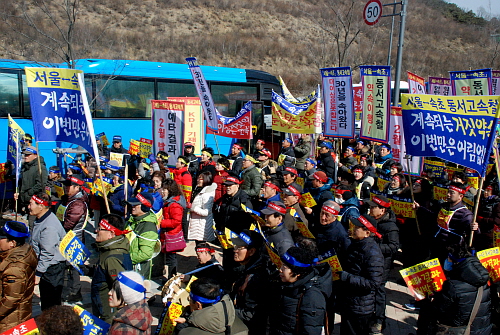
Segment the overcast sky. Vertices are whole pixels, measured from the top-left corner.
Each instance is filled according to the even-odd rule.
[[[500,16],[500,0],[444,0],[450,3],[456,3],[460,8],[467,9],[471,10],[477,14],[480,7],[483,7],[488,14],[491,11],[492,16]]]

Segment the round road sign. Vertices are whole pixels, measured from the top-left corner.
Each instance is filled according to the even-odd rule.
[[[382,5],[380,0],[369,0],[365,6],[364,9],[363,16],[364,20],[367,25],[373,25],[377,23],[380,18],[382,14]]]

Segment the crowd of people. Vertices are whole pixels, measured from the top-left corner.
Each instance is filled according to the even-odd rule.
[[[152,277],[153,259],[161,256],[161,264],[166,266],[165,281],[177,274],[177,253],[185,249],[187,241],[194,241],[199,264],[192,274],[197,278],[190,286],[190,306],[176,321],[178,334],[333,334],[335,312],[341,315],[340,334],[382,334],[386,324],[386,282],[397,258],[406,268],[437,257],[447,276],[441,291],[422,301],[406,303],[406,308],[419,311],[417,334],[444,334],[443,328],[469,326],[471,334],[491,334],[498,307],[497,287],[474,253],[494,246],[493,231],[500,223],[500,205],[498,178],[493,168],[481,190],[470,187],[465,167],[444,179],[435,178],[431,170],[411,177],[391,153],[390,145],[354,139],[341,141],[321,137],[313,141],[310,135],[302,135],[296,144],[290,137],[283,140],[279,154],[275,158],[262,139],[256,140],[253,153],[245,153],[242,144],[234,143],[227,157],[206,146],[198,159],[192,143],[185,143],[183,155],[178,156],[175,167],[167,167],[168,153],[159,152],[146,158],[128,154],[117,134],[110,149],[98,142],[100,156],[97,160],[89,156],[74,161],[64,169],[58,166],[45,167],[43,159],[29,142],[24,144],[20,192],[14,195],[19,207],[11,209],[26,215],[27,222],[5,221],[0,230],[0,277],[2,281],[0,308],[0,333],[30,318],[34,286],[39,285],[41,310],[50,314],[63,303],[74,304],[82,301],[80,275],[57,250],[66,232],[73,231],[82,242],[87,238],[86,225],[91,217],[95,223],[95,263],[84,270],[91,278],[92,314],[111,324],[110,334],[149,334],[152,318],[146,298],[147,280]],[[405,217],[391,210],[391,196],[412,199],[413,218]],[[437,183],[448,188],[445,200],[433,198],[433,187]],[[481,202],[476,220],[464,199]],[[342,269],[332,269],[324,259],[337,256]],[[110,152],[125,154],[123,167],[110,157]],[[215,259],[215,246],[222,246],[222,263]],[[314,200],[315,205],[302,201],[306,195]],[[182,275],[182,280],[189,283],[191,275]]]

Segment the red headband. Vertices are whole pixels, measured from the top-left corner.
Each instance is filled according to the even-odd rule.
[[[237,184],[240,184],[241,183],[237,178],[233,177],[229,176],[231,177],[227,177],[226,180],[227,181],[233,182]]]
[[[461,194],[465,194],[466,192],[466,190],[460,188],[455,186],[449,186],[449,190],[452,190],[457,192]]]
[[[127,230],[123,231],[118,229],[110,224],[109,223],[107,220],[103,219],[99,222],[99,226],[103,227],[106,230],[114,232],[117,236],[126,234],[130,232],[131,231]]]
[[[325,183],[329,180],[327,179],[325,179],[327,180],[320,178],[318,174],[317,173],[316,171],[313,175],[313,177],[319,181],[323,182],[321,183]]]
[[[40,198],[35,195],[33,195],[32,198],[37,204],[40,204],[46,206],[44,207],[49,207],[49,203]]]
[[[215,250],[212,248],[201,247],[199,248],[195,248],[195,252],[204,252],[215,253]]]
[[[379,205],[383,207],[388,208],[392,205],[391,204],[390,202],[386,202],[376,196],[372,198],[372,200]]]
[[[401,184],[401,178],[397,176],[395,176],[394,175],[393,180],[396,180],[400,182]]]
[[[290,172],[296,175],[297,175],[297,170],[291,167],[286,167],[285,170],[286,171]]]
[[[361,157],[361,160],[367,160],[367,157]]]
[[[347,191],[349,190],[345,190],[335,189],[335,193],[341,195]]]
[[[257,143],[260,143],[264,145],[265,143],[266,142],[260,139],[259,140],[258,138]]]
[[[335,208],[328,206],[323,205],[325,206],[322,207],[322,211],[323,210],[331,214],[336,215],[340,212],[335,209]]]
[[[152,204],[143,196],[141,194],[137,194],[137,198],[141,203],[142,204],[149,208],[152,208]]]
[[[233,147],[235,147],[240,150],[244,149],[243,148],[243,147],[237,144],[233,144]]]
[[[489,190],[492,191],[493,189],[494,188],[490,185],[486,187],[485,190]]]
[[[294,187],[290,185],[286,188],[289,190],[295,195],[297,196],[301,196],[301,193]]]
[[[420,184],[421,184],[422,181],[423,180],[419,179],[415,181],[415,183]]]
[[[276,190],[279,194],[280,193],[282,192],[280,188],[276,185],[270,182],[266,181],[264,184],[264,188],[266,186]]]
[[[71,176],[68,179],[72,182],[78,184],[80,186],[82,186],[84,183],[84,181]]]
[[[382,238],[382,236],[381,234],[377,232],[377,230],[365,217],[361,216],[357,218],[369,231],[375,234],[378,238]]]
[[[270,158],[272,155],[270,151],[265,149],[262,149],[261,152],[265,154],[263,155],[265,155]]]
[[[359,169],[355,169],[352,171],[353,173],[358,172],[363,174],[363,170],[358,168]]]
[[[281,214],[286,214],[286,208],[284,208],[275,204],[271,202],[267,205],[267,208],[274,210],[280,213]]]

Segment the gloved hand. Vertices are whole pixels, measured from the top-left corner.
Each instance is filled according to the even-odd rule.
[[[337,273],[338,276],[339,274],[340,279],[338,280],[343,281],[347,281],[348,277],[349,274],[347,272],[343,271],[339,271],[335,273]]]
[[[151,162],[152,163],[156,163],[156,157],[153,153],[149,155],[148,158]]]

